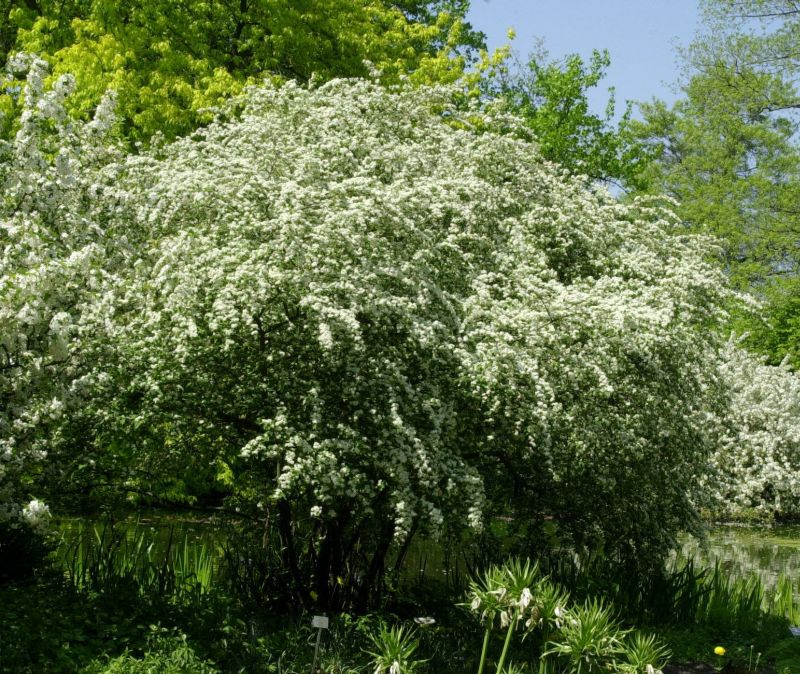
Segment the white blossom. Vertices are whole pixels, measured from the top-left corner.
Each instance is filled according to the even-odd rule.
[[[738,345],[738,340],[731,339],[722,357],[720,367],[729,397],[729,412],[722,421],[721,441],[711,458],[711,465],[703,480],[710,500],[707,504],[717,516],[726,517],[756,513],[767,519],[777,516],[796,517],[800,512],[800,376],[785,364],[774,366],[766,364],[763,358],[750,354]]]
[[[80,329],[80,320],[105,263],[105,234],[99,222],[98,204],[87,198],[101,182],[102,168],[120,157],[103,132],[88,133],[89,125],[71,120],[64,107],[65,97],[74,89],[74,78],[65,75],[46,88],[47,63],[31,54],[15,54],[7,64],[10,78],[25,77],[19,127],[11,142],[0,144],[0,520],[21,520],[41,525],[48,508],[35,499],[24,507],[20,476],[48,457],[47,427],[63,419],[78,364],[75,356]]]
[[[35,528],[40,528],[45,526],[50,515],[50,511],[49,506],[38,500],[33,499],[22,510],[23,519],[31,526]]]
[[[624,204],[542,159],[520,121],[493,109],[459,108],[452,88],[387,89],[369,81],[339,80],[308,89],[291,83],[249,89],[241,115],[144,155],[120,158],[100,136],[113,127],[113,96],[104,101],[94,122],[82,126],[60,113],[69,78],[45,92],[42,63],[29,59],[26,105],[5,169],[0,268],[0,385],[14,405],[0,412],[0,502],[14,503],[9,485],[24,463],[46,456],[43,427],[52,421],[95,429],[98,448],[136,431],[159,439],[138,448],[134,459],[146,464],[150,447],[244,459],[261,482],[257,501],[291,501],[316,518],[356,512],[357,517],[388,519],[398,540],[419,528],[436,531],[451,521],[481,527],[488,482],[520,477],[532,512],[566,514],[564,526],[582,542],[648,540],[657,550],[691,519],[692,497],[707,460],[719,446],[730,385],[717,331],[728,299],[722,273],[709,258],[715,243],[687,233],[665,204],[647,198]],[[782,403],[764,395],[763,413],[747,412],[736,427],[748,446],[767,449],[773,441],[754,434],[755,419],[783,438],[793,427],[762,420]],[[795,478],[785,473],[776,488],[779,495],[795,493]]]

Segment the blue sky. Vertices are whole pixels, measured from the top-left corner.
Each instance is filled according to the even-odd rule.
[[[512,27],[516,30],[515,48],[524,55],[530,51],[536,37],[542,37],[551,57],[558,58],[574,52],[587,57],[593,48],[609,50],[612,63],[601,91],[590,96],[593,105],[599,113],[604,109],[607,98],[604,94],[609,85],[616,87],[618,108],[622,109],[624,100],[646,101],[656,97],[671,101],[677,97],[673,87],[678,75],[675,44],[688,45],[699,27],[698,0],[560,0],[472,0],[468,18],[473,27],[487,34],[489,48],[495,48],[505,43],[507,30]]]

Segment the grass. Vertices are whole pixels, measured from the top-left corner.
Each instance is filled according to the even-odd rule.
[[[297,673],[310,671],[316,633],[310,628],[310,616],[292,612],[278,596],[282,580],[271,576],[275,551],[252,548],[261,537],[243,537],[223,550],[170,532],[156,545],[148,528],[124,532],[110,527],[85,528],[64,542],[54,558],[55,566],[29,582],[0,585],[0,672],[13,674],[67,672],[94,674],[196,671]],[[800,673],[800,640],[789,637],[788,626],[800,618],[800,588],[794,580],[782,576],[774,588],[767,588],[757,577],[731,578],[720,565],[702,569],[691,562],[674,566],[662,575],[646,578],[616,573],[608,561],[598,558],[578,565],[571,557],[540,559],[543,569],[582,605],[600,598],[624,629],[637,628],[655,634],[672,650],[675,661],[703,661],[721,665],[713,650],[718,644],[727,648],[725,659],[750,668],[772,665],[778,674]],[[421,674],[472,674],[477,670],[485,633],[482,625],[463,608],[465,575],[456,573],[409,574],[392,592],[382,611],[368,616],[331,615],[331,629],[323,635],[320,664],[325,674],[354,674],[374,671],[375,635],[412,624],[413,617],[433,616],[436,623],[416,630]],[[508,652],[504,662],[534,672],[537,653],[549,647],[532,639],[514,641],[505,649],[505,631],[496,630],[488,647],[494,672],[502,652]]]
[[[64,541],[56,554],[57,563],[61,565],[70,584],[79,590],[109,593],[117,590],[122,586],[135,587],[142,595],[151,593],[185,599],[211,591],[214,575],[214,555],[207,544],[191,542],[186,534],[179,542],[174,540],[174,530],[170,529],[166,547],[158,551],[145,530],[121,531],[109,524],[99,527],[91,527],[88,533],[80,529],[72,541]]]

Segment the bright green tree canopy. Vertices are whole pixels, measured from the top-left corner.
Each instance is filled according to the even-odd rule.
[[[551,60],[542,49],[530,56],[525,64],[517,62],[511,69],[508,62],[500,64],[495,75],[487,80],[486,88],[491,95],[504,97],[515,112],[523,118],[534,134],[544,157],[591,179],[628,187],[639,187],[642,183],[642,175],[650,159],[650,154],[642,143],[635,140],[630,129],[630,103],[618,124],[614,122],[615,102],[614,89],[610,89],[605,115],[599,116],[591,111],[587,92],[600,83],[611,60],[607,52],[594,51],[588,63],[575,53],[560,61]]]
[[[204,111],[241,92],[244,86],[269,76],[306,81],[314,75],[322,79],[367,75],[372,63],[389,81],[407,73],[420,81],[452,79],[462,74],[466,59],[455,51],[481,39],[462,22],[465,3],[391,3],[380,0],[191,0],[179,3],[165,0],[51,2],[47,0],[10,1],[1,9],[5,23],[3,51],[18,50],[42,54],[51,62],[53,77],[69,72],[77,78],[76,92],[69,101],[73,112],[83,116],[91,112],[107,89],[116,89],[125,137],[146,141],[157,132],[169,139],[189,132],[212,117]]]
[[[724,243],[726,271],[737,285],[766,300],[764,320],[744,317],[738,327],[753,332],[750,345],[771,354],[776,361],[789,354],[800,365],[800,335],[797,316],[800,262],[800,150],[797,137],[800,96],[797,87],[800,71],[797,48],[800,37],[800,10],[781,0],[747,0],[740,2],[705,2],[708,34],[697,39],[686,53],[687,76],[683,86],[684,97],[671,107],[657,101],[643,106],[645,121],[637,127],[639,136],[656,150],[660,159],[648,168],[652,190],[667,192],[679,201],[678,212],[692,230],[714,233]]]

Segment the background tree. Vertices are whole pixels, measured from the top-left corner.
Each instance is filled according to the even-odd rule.
[[[536,137],[542,156],[563,166],[572,172],[582,174],[593,180],[624,188],[640,188],[643,184],[643,173],[651,157],[645,145],[634,138],[631,129],[631,104],[627,103],[625,111],[619,121],[614,120],[616,104],[613,88],[609,89],[609,96],[604,115],[600,116],[591,111],[587,92],[600,84],[610,63],[609,52],[595,50],[587,64],[577,53],[554,61],[540,45],[523,64],[518,57],[511,57],[498,65],[485,81],[484,88],[489,97],[504,97],[514,112],[523,118]]]
[[[107,89],[116,90],[123,134],[132,141],[146,141],[156,132],[169,139],[187,133],[213,117],[206,110],[241,92],[244,86],[269,76],[307,81],[313,74],[322,79],[367,75],[370,61],[389,81],[408,73],[420,80],[457,78],[482,37],[464,24],[465,3],[389,3],[382,0],[298,0],[223,0],[212,3],[196,0],[186,3],[141,1],[120,3],[97,0],[64,3],[10,0],[2,10],[7,27],[3,32],[5,51],[17,50],[42,54],[52,65],[53,77],[73,73],[78,86],[69,103],[72,114],[89,115]]]
[[[750,347],[768,353],[775,362],[787,355],[800,365],[798,256],[800,244],[800,151],[797,134],[800,97],[798,93],[800,21],[800,9],[791,0],[744,0],[704,2],[708,33],[698,38],[684,54],[687,69],[682,98],[671,108],[658,101],[642,106],[645,122],[638,126],[637,134],[659,152],[659,160],[647,169],[652,189],[669,193],[679,201],[678,212],[692,230],[707,231],[721,238],[725,246],[725,268],[736,285],[767,301],[763,316],[743,315],[737,322],[738,329],[751,331]]]
[[[412,20],[429,24],[435,22],[436,18],[443,14],[465,20],[470,6],[470,0],[397,0],[390,4],[400,9]],[[468,24],[464,24],[464,30],[460,37],[461,42],[458,46],[467,58],[474,58],[475,52],[485,48],[486,37],[483,33],[474,29]],[[440,47],[446,46],[442,43]]]

